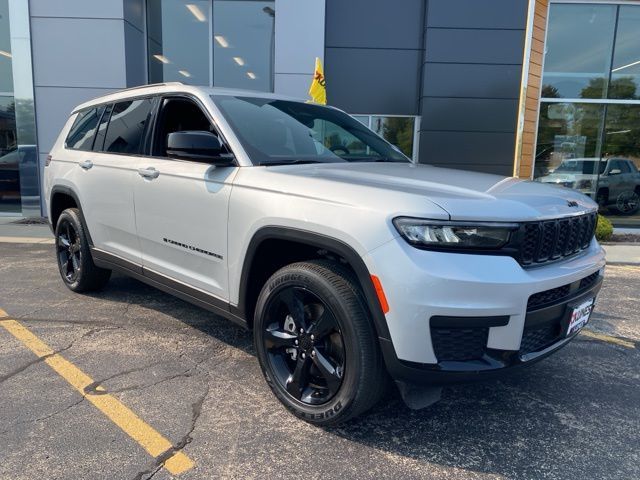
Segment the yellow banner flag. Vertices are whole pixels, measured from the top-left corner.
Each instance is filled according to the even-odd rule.
[[[326,103],[326,88],[325,79],[322,66],[321,60],[316,56],[315,65],[315,70],[313,75],[313,79],[311,85],[309,89],[309,94],[314,102],[325,105]]]

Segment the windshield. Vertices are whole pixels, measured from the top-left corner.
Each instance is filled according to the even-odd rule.
[[[596,173],[596,167],[599,163],[600,174],[603,174],[606,167],[606,161],[600,162],[593,160],[565,160],[555,169],[554,173],[562,173],[585,174],[592,175]]]
[[[352,117],[335,109],[299,102],[265,98],[241,97],[214,95],[213,99],[233,129],[241,143],[255,165],[266,165],[300,163],[341,162],[410,162],[408,158]]]

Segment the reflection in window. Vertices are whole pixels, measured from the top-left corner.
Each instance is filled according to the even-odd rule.
[[[609,98],[618,99],[640,99],[640,6],[630,6],[620,6],[613,61],[611,73],[611,84],[609,92]]]
[[[104,107],[101,107],[79,112],[70,130],[66,140],[66,147],[74,150],[91,151],[93,144],[96,128],[104,110]]]
[[[147,5],[148,64],[149,72],[149,83],[155,83],[169,81],[179,81],[190,84],[199,85],[210,85],[209,18],[209,0],[148,0]]]
[[[214,86],[230,87],[264,91],[273,91],[273,74],[275,5],[275,1],[239,0],[213,0],[213,82]]]
[[[197,85],[209,85],[265,91],[273,91],[275,0],[147,0],[148,67],[150,83],[174,81]]]
[[[410,158],[413,156],[414,128],[415,117],[392,117],[372,116],[371,129],[386,140],[400,149],[404,154]]]
[[[552,4],[550,8],[543,81],[544,96],[555,98],[605,98],[610,68],[617,7],[613,5],[567,4]]]
[[[104,146],[104,151],[118,153],[136,154],[140,152],[141,142],[146,123],[150,115],[152,107],[152,99],[143,99],[116,103],[113,107],[113,109],[107,130]]]
[[[606,4],[553,4],[550,9],[549,23],[534,173],[537,180],[577,189],[598,201],[602,213],[611,216],[614,224],[640,226],[640,112],[640,105],[632,103],[640,98],[640,6]],[[597,103],[581,104],[579,98],[599,99]],[[558,103],[556,99],[570,97],[577,100]]]

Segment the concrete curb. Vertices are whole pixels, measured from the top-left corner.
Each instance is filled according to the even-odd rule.
[[[28,244],[54,244],[54,239],[52,238],[25,237],[12,236],[0,236],[0,243],[5,243]]]

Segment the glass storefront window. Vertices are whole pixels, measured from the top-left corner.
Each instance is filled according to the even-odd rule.
[[[150,84],[169,81],[180,81],[184,83],[198,85],[209,85],[210,81],[209,18],[209,0],[148,0],[147,5],[148,68]]]
[[[553,4],[550,6],[543,82],[544,96],[559,98],[605,98],[610,69],[616,16],[616,5],[570,4]]]
[[[640,99],[640,6],[620,6],[613,61],[611,73],[611,86],[609,92],[609,98],[616,99]]]
[[[535,180],[576,189],[597,200],[603,213],[618,226],[640,226],[640,93],[640,6],[606,4],[559,4],[551,4],[539,121],[534,173]],[[583,99],[591,99],[588,104]]]
[[[213,82],[215,86],[239,88],[263,91],[273,91],[273,73],[275,32],[274,27],[275,18],[274,1],[240,0],[213,0]]]
[[[147,0],[148,73],[150,83],[174,81],[197,85],[208,85],[266,91],[273,91],[275,0]]]
[[[415,129],[415,117],[394,117],[373,116],[371,120],[371,129],[380,135],[392,144],[399,148],[409,158],[413,158],[413,153]]]
[[[39,178],[41,169],[36,144],[34,107],[33,100],[33,78],[32,74],[28,3],[20,0],[0,0],[0,214],[35,216],[40,215],[40,187]]]

